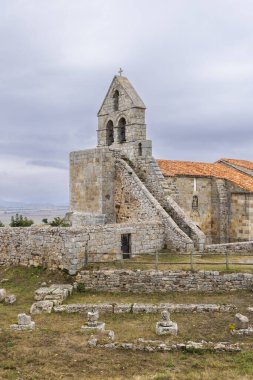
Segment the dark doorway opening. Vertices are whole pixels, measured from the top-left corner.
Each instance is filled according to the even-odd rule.
[[[130,258],[131,250],[131,234],[122,234],[121,237],[121,246],[122,258],[124,259],[128,259]]]

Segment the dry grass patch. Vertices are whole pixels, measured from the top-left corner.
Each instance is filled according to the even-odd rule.
[[[28,312],[33,300],[33,293],[44,281],[54,283],[72,282],[72,278],[61,272],[46,271],[38,268],[16,268],[8,269],[0,268],[0,278],[9,278],[8,282],[2,284],[9,292],[17,295],[17,303],[9,306],[0,305],[0,326],[3,330],[0,334],[0,379],[7,380],[20,380],[91,379],[134,379],[144,380],[148,379],[161,380],[169,379],[208,380],[213,379],[228,380],[243,379],[247,380],[253,378],[253,354],[250,350],[253,345],[252,337],[235,338],[248,343],[246,347],[248,352],[234,354],[224,353],[216,354],[208,352],[202,354],[185,352],[163,353],[151,353],[133,352],[121,350],[87,349],[86,344],[89,335],[81,332],[79,327],[86,321],[86,316],[78,314],[64,314],[37,315],[32,317],[36,323],[36,330],[32,332],[16,332],[8,330],[9,324],[16,322],[18,312]],[[88,292],[82,294],[74,294],[67,302],[126,302],[157,303],[164,302],[187,303],[235,303],[243,312],[252,302],[252,294],[248,292],[240,292],[224,294],[178,294],[180,293],[143,295],[94,293]],[[168,341],[201,340],[226,340],[232,342],[236,339],[229,334],[227,327],[233,317],[231,313],[208,313],[194,314],[172,313],[171,318],[179,324],[179,337],[167,338],[161,338]],[[131,341],[136,338],[143,337],[149,339],[157,339],[155,332],[155,323],[159,318],[159,314],[136,315],[132,314],[116,315],[101,313],[100,320],[106,322],[106,328],[114,330],[119,341]]]

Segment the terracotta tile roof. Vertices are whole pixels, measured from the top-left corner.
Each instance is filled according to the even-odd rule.
[[[162,160],[156,160],[164,176],[181,176],[212,177],[224,179],[230,181],[246,191],[253,192],[253,178],[234,169],[220,163],[207,163],[184,161]]]
[[[218,161],[219,162],[223,162],[221,161],[233,164],[241,167],[244,168],[251,170],[253,170],[253,162],[245,160],[231,159],[223,158]]]

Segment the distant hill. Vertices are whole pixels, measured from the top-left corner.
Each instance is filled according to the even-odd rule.
[[[47,203],[32,203],[16,202],[1,200],[0,198],[0,208],[15,208],[17,209],[21,208],[32,209],[47,209],[64,208],[68,208],[68,204],[58,205]]]

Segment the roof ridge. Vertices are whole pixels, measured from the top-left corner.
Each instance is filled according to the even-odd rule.
[[[190,163],[204,164],[211,165],[209,164],[214,164],[213,162],[209,162],[197,161],[181,160],[173,160],[161,159],[157,159],[157,161],[175,162]]]

